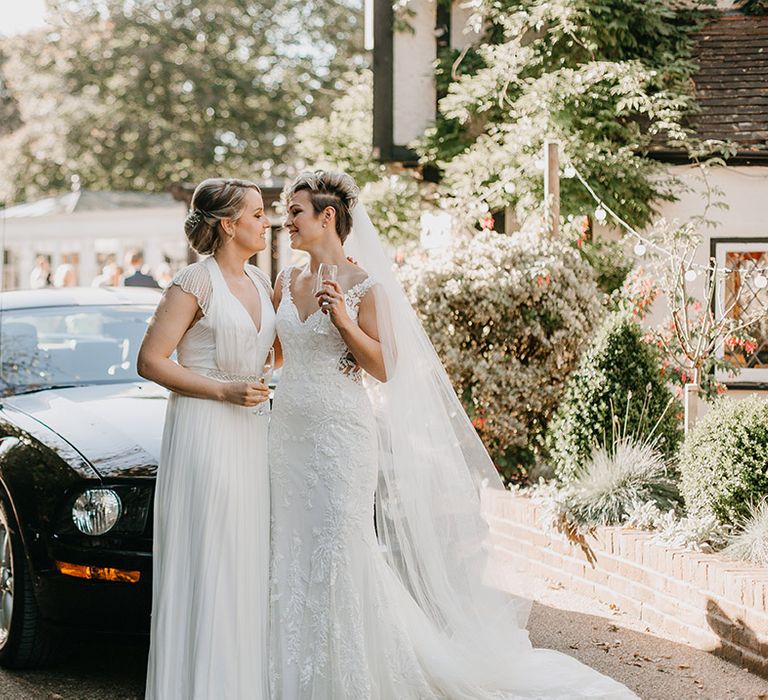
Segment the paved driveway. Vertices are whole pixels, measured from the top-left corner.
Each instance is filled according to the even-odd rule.
[[[0,697],[4,700],[138,700],[143,697],[148,649],[147,639],[127,640],[102,639],[89,642],[74,642],[65,658],[52,667],[40,670],[18,672],[0,671]]]
[[[717,657],[649,634],[641,625],[607,606],[557,588],[551,588],[542,580],[527,591],[535,600],[529,626],[533,643],[537,646],[553,648],[573,656],[606,674],[626,683],[645,700],[690,700],[696,698],[711,700],[768,700],[768,682]],[[70,656],[52,668],[31,672],[0,672],[0,697],[4,700],[139,700],[143,696],[148,646],[146,641],[99,640],[94,642],[73,644]]]

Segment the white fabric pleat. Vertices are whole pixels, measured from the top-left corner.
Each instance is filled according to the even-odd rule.
[[[153,604],[146,698],[156,700],[267,700],[269,521],[269,477],[266,452],[268,416],[256,416],[253,408],[171,394],[168,401],[155,496],[153,564]],[[213,258],[208,258],[181,276],[179,286],[196,295],[206,315],[186,333],[178,349],[179,363],[203,374],[255,375],[274,337],[274,314],[263,284],[249,271],[262,299],[262,328],[258,333],[244,306],[230,293]]]

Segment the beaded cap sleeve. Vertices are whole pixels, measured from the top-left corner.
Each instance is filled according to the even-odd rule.
[[[270,298],[272,294],[272,287],[270,279],[266,273],[255,265],[248,264],[246,266],[246,270],[252,279],[253,279],[260,283],[266,291]]]
[[[195,296],[199,306],[203,313],[207,315],[209,308],[212,295],[212,282],[209,272],[201,261],[189,265],[178,272],[172,280],[172,284],[179,286],[182,290]]]
[[[346,302],[349,307],[358,311],[361,300],[374,285],[375,283],[373,279],[369,276],[348,290],[346,294]]]

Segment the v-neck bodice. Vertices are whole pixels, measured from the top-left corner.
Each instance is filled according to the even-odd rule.
[[[204,316],[187,331],[177,349],[179,363],[195,371],[213,376],[223,376],[241,377],[259,375],[268,350],[274,342],[275,330],[275,316],[265,275],[252,266],[246,264],[245,271],[253,282],[261,304],[261,326],[257,328],[253,318],[244,305],[229,288],[215,260],[209,257],[184,269],[175,277],[173,283],[196,296]]]
[[[276,324],[282,347],[284,361],[280,385],[290,386],[294,381],[300,384],[306,376],[325,377],[328,382],[326,387],[337,380],[347,384],[350,379],[359,381],[361,374],[349,352],[346,344],[329,318],[318,309],[302,320],[293,298],[291,284],[294,268],[290,267],[283,271],[282,296],[276,318]],[[356,322],[361,300],[373,285],[373,280],[369,277],[347,290],[344,295],[348,314]]]

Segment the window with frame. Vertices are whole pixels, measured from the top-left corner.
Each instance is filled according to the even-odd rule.
[[[716,301],[716,312],[719,318],[726,312],[732,319],[740,323],[753,322],[743,331],[755,340],[754,345],[745,343],[725,343],[718,351],[719,356],[728,360],[741,369],[737,376],[732,376],[725,372],[718,371],[716,378],[730,386],[761,384],[768,385],[768,286],[761,286],[768,275],[768,238],[740,238],[736,239],[711,239],[711,257],[715,258],[718,267],[730,270],[721,282]]]

